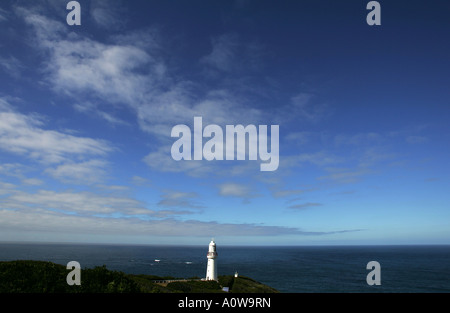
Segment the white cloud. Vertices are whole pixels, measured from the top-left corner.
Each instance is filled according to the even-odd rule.
[[[19,9],[27,24],[31,25],[36,35],[35,43],[37,48],[46,52],[50,56],[45,64],[45,71],[48,75],[47,81],[58,93],[82,96],[84,92],[89,92],[107,102],[112,103],[124,103],[132,107],[139,105],[147,94],[157,87],[158,80],[164,78],[164,67],[148,52],[136,45],[125,42],[124,36],[120,37],[122,44],[112,44],[102,43],[72,32],[70,33],[62,23],[24,9]]]
[[[58,92],[80,93],[86,91],[93,92],[105,101],[110,103],[121,102],[132,104],[137,102],[141,96],[145,94],[147,88],[151,88],[154,84],[152,77],[139,74],[134,70],[149,68],[153,60],[145,51],[131,46],[125,46],[107,45],[84,38],[69,40],[53,41],[50,47],[52,53],[52,62],[48,64],[48,69],[51,74],[51,81]]]
[[[45,182],[41,180],[36,178],[25,178],[27,179],[23,179],[22,182],[24,185],[37,186],[43,185],[44,183]]]
[[[24,7],[15,7],[15,11],[17,15],[23,18],[27,24],[33,25],[36,31],[35,33],[37,42],[41,45],[45,45],[46,46],[50,45],[52,40],[54,40],[63,34],[68,32],[68,31],[64,24],[55,20],[49,19],[42,15],[38,13],[42,9],[38,7],[33,8],[33,10],[28,9]]]
[[[16,185],[9,183],[0,181],[0,195],[7,195],[14,191],[17,187]]]
[[[245,101],[236,97],[233,93],[226,90],[215,90],[201,96],[193,96],[197,91],[194,90],[195,85],[191,83],[186,82],[173,85],[169,91],[153,94],[151,98],[146,102],[141,104],[137,109],[138,116],[141,128],[151,133],[160,135],[167,138],[170,136],[171,130],[175,125],[181,124],[192,125],[195,116],[202,117],[204,126],[211,124],[216,124],[222,126],[227,125],[244,124],[242,125],[257,124],[265,118],[265,113],[258,109],[250,108]]]
[[[135,218],[123,219],[69,215],[47,211],[37,211],[29,212],[0,209],[0,231],[34,231],[36,236],[40,233],[58,233],[62,235],[73,233],[79,233],[93,235],[98,235],[102,234],[128,236],[136,235],[145,237],[152,236],[205,236],[205,234],[214,234],[214,236],[268,236],[291,235],[300,235],[317,236],[361,230],[345,230],[325,232],[304,231],[297,228],[248,224],[237,224],[197,221],[193,220],[179,221],[174,219],[154,220],[143,220]]]
[[[104,180],[106,176],[106,168],[108,164],[106,161],[97,159],[93,159],[86,161],[77,163],[69,162],[59,165],[55,168],[47,168],[44,172],[65,183],[86,184],[91,184],[100,182]]]
[[[235,197],[243,199],[244,203],[247,203],[250,199],[258,196],[249,186],[241,184],[233,183],[225,183],[218,185],[219,193],[219,195],[227,197]]]
[[[0,174],[18,178],[23,179],[24,179],[24,173],[23,175],[24,170],[24,166],[22,164],[16,163],[2,163],[4,164],[0,164]]]
[[[42,189],[34,193],[30,193],[22,191],[16,190],[9,195],[1,200],[2,207],[8,209],[14,209],[24,211],[43,211],[41,212],[51,211],[62,212],[68,214],[77,214],[93,216],[100,214],[109,215],[116,213],[127,215],[143,215],[147,214],[151,215],[153,212],[145,207],[143,203],[134,199],[127,197],[108,194],[101,194],[92,192],[56,191]]]
[[[31,193],[18,190],[19,186],[0,181],[0,232],[33,232],[35,237],[42,233],[57,233],[61,236],[73,233],[79,233],[91,235],[102,234],[126,236],[136,235],[145,237],[152,236],[205,236],[205,234],[213,234],[217,236],[266,236],[289,235],[322,235],[336,232],[318,232],[304,231],[297,228],[256,224],[243,224],[220,223],[213,221],[179,220],[174,217],[193,213],[191,211],[167,210],[149,210],[144,203],[133,198],[112,193],[77,192],[69,190],[63,191],[41,190]],[[196,194],[192,193],[169,191],[165,199],[171,200],[196,199]],[[236,196],[235,191],[230,192]],[[94,237],[90,239],[95,241]]]
[[[206,122],[220,125],[241,123],[246,124],[254,124],[265,115],[262,110],[250,107],[248,102],[231,91],[226,89],[204,90],[204,85],[196,83],[175,75],[174,71],[169,70],[167,64],[167,49],[163,51],[157,42],[158,33],[154,30],[149,33],[137,31],[128,34],[112,36],[107,44],[69,32],[60,23],[43,16],[27,12],[24,18],[37,34],[36,47],[46,52],[49,56],[45,66],[45,71],[48,75],[46,80],[57,93],[75,96],[84,100],[75,104],[76,109],[82,112],[99,111],[97,115],[113,123],[121,122],[115,116],[93,104],[100,98],[102,103],[123,106],[136,114],[140,127],[147,132],[168,138],[172,126],[191,122],[194,116],[202,116]]]
[[[205,207],[196,201],[197,197],[198,199],[198,194],[194,192],[170,191],[170,190],[161,195],[162,199],[158,203],[159,206],[167,207],[180,208],[200,209]]]
[[[0,149],[10,152],[26,156],[32,159],[47,163],[60,163],[65,161],[72,156],[100,155],[101,156],[105,155],[113,150],[109,144],[104,141],[85,137],[79,137],[52,130],[43,129],[44,124],[41,118],[33,115],[26,115],[12,111],[6,111],[4,110],[0,112]]]
[[[46,167],[41,171],[63,182],[86,184],[97,183],[106,177],[106,171],[108,163],[104,158],[115,149],[110,144],[103,140],[71,135],[69,130],[65,132],[45,129],[45,124],[49,123],[41,116],[34,114],[27,115],[14,111],[7,101],[0,99],[0,136],[0,149],[13,154],[17,154]],[[0,173],[19,178],[27,185],[38,185],[43,182],[35,178],[27,178],[24,173],[32,168],[31,164],[27,166],[18,163],[0,164]]]

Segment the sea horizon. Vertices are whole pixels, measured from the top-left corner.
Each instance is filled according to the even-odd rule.
[[[450,243],[369,243],[363,244],[359,243],[357,244],[347,243],[331,244],[328,243],[324,244],[220,244],[220,247],[292,247],[355,247],[397,246],[450,246]],[[179,247],[207,247],[207,242],[204,244],[176,244],[166,243],[162,244],[158,243],[124,243],[102,242],[82,242],[60,241],[0,241],[0,244],[57,244],[80,245],[100,245],[123,246],[146,246]]]

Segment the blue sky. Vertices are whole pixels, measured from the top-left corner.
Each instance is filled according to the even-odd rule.
[[[152,244],[206,244],[213,236],[218,244],[267,245],[360,244],[448,244],[450,236],[449,184],[450,50],[450,5],[445,1],[381,1],[381,26],[366,25],[367,1],[81,1],[81,26],[69,26],[66,22],[66,1],[49,0],[45,1],[2,1],[0,5],[0,237],[2,241],[51,241]],[[279,125],[279,168],[271,172],[260,171],[260,161],[174,161],[171,156],[171,128],[182,123],[191,127],[195,116],[201,116],[204,125]]]

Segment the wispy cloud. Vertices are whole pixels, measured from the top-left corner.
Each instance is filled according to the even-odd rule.
[[[205,56],[201,59],[201,63],[208,65],[218,70],[227,72],[233,70],[236,65],[237,57],[237,50],[239,47],[238,40],[238,36],[235,34],[225,34],[218,37],[212,39],[212,49],[211,53]]]
[[[294,113],[294,116],[302,118],[303,120],[315,123],[322,120],[327,117],[331,115],[331,108],[324,103],[320,102],[316,100],[314,95],[310,93],[299,93],[291,98],[291,107],[290,114]]]
[[[198,203],[198,194],[194,192],[187,192],[167,190],[164,194],[161,195],[162,200],[158,201],[158,206],[177,208],[181,208],[200,209],[204,208],[204,206]]]
[[[303,131],[301,132],[292,132],[285,135],[284,139],[287,141],[291,144],[293,143],[299,145],[303,145],[308,143],[312,141],[313,140],[317,140],[316,136],[317,135],[312,132]]]
[[[113,196],[108,193],[103,194],[91,192],[57,191],[42,189],[32,193],[16,190],[7,197],[1,199],[2,208],[19,210],[24,212],[35,211],[39,211],[44,213],[48,211],[53,212],[58,212],[62,214],[77,214],[85,216],[105,215],[106,214],[110,215],[114,213],[128,215],[152,214],[154,212],[149,210],[140,202],[132,198],[120,196]]]
[[[77,192],[68,190],[60,191],[41,189],[34,192],[27,192],[19,190],[20,186],[0,181],[0,205],[0,231],[34,232],[37,237],[42,233],[58,233],[62,236],[69,236],[73,233],[81,233],[91,235],[103,235],[101,234],[128,236],[138,235],[143,236],[268,236],[297,235],[320,236],[330,234],[358,230],[343,230],[326,232],[306,231],[298,228],[247,223],[222,223],[214,221],[184,220],[177,220],[177,216],[191,214],[189,210],[150,210],[146,204],[131,197],[116,194],[85,191]],[[195,193],[175,192],[167,192],[168,206],[182,204],[170,201],[196,198]]]
[[[412,144],[420,144],[424,143],[428,141],[427,137],[423,136],[409,136],[407,137],[406,138],[406,142]]]
[[[0,108],[0,149],[13,153],[23,155],[29,158],[48,164],[65,162],[73,156],[103,156],[112,151],[113,149],[106,141],[84,137],[79,137],[71,135],[58,131],[45,129],[43,118],[36,115],[26,115],[16,112],[9,108]]]
[[[183,173],[191,177],[202,178],[210,176],[224,177],[248,175],[250,173],[260,173],[260,164],[256,162],[246,160],[233,163],[226,163],[219,161],[196,160],[184,161],[175,161],[170,154],[171,146],[162,145],[155,151],[151,152],[142,159],[148,166],[154,170],[161,172]]]
[[[292,196],[303,194],[306,190],[304,189],[291,189],[289,190],[273,190],[272,194],[273,194],[274,197],[279,198],[287,197]]]
[[[39,166],[41,174],[46,174],[62,182],[72,184],[88,184],[99,183],[107,177],[107,169],[109,164],[106,158],[116,149],[110,143],[104,140],[72,135],[69,131],[50,130],[45,126],[50,123],[44,116],[33,114],[23,114],[14,110],[10,104],[3,99],[0,104],[0,149],[14,155],[19,155],[29,162],[28,166],[18,163],[8,163],[0,166],[0,173],[28,181],[30,185],[37,185],[38,180],[30,180],[24,174],[30,167]],[[1,171],[7,167],[8,171]]]
[[[144,157],[143,161],[151,168],[155,170],[163,172],[184,173],[193,177],[204,177],[204,176],[214,172],[212,163],[208,163],[207,161],[196,161],[194,160],[186,162],[179,161],[175,161],[172,157],[170,153],[171,146],[161,146],[155,151],[150,153]]]
[[[90,15],[95,23],[102,28],[110,30],[112,29],[115,30],[120,29],[124,27],[126,23],[126,19],[123,17],[127,16],[126,11],[126,7],[121,4],[121,1],[107,2],[99,0],[92,0],[90,4]]]
[[[331,180],[337,183],[354,183],[358,181],[365,175],[372,171],[367,168],[352,168],[354,169],[348,168],[343,168],[329,167],[324,169],[330,174],[318,177],[319,180]]]
[[[167,139],[173,126],[193,120],[193,116],[202,116],[206,122],[222,125],[239,122],[254,123],[264,115],[263,111],[249,106],[246,99],[237,97],[234,91],[226,88],[209,88],[203,92],[204,84],[176,75],[168,69],[167,54],[162,52],[159,45],[157,30],[149,33],[137,31],[121,35],[112,35],[107,42],[96,41],[78,34],[70,33],[61,23],[34,12],[20,9],[21,15],[36,35],[34,41],[35,47],[49,55],[49,61],[45,63],[46,80],[56,93],[76,97],[84,101],[73,104],[78,111],[92,114],[96,110],[95,115],[113,123],[121,123],[119,119],[108,111],[101,109],[95,100],[100,98],[102,103],[125,108],[134,113],[142,130]],[[216,65],[228,62],[214,56]]]
[[[136,175],[135,175],[131,178],[131,182],[135,185],[139,186],[143,186],[150,185],[151,183],[149,180],[143,177]]]
[[[192,220],[180,221],[174,219],[154,220],[144,220],[136,218],[123,219],[119,219],[99,217],[90,217],[62,214],[57,212],[41,211],[25,212],[0,209],[0,231],[32,231],[46,233],[58,233],[62,236],[69,235],[72,233],[80,233],[94,235],[102,234],[115,235],[119,234],[147,236],[203,236],[207,235],[220,236],[276,236],[289,235],[312,236],[320,236],[341,233],[362,231],[361,229],[341,230],[325,232],[321,231],[306,231],[296,228],[264,225],[246,224],[236,224],[212,222],[205,222]]]
[[[285,166],[288,168],[296,167],[297,166],[301,166],[305,164],[312,164],[320,167],[333,165],[341,163],[345,160],[345,158],[335,153],[327,151],[317,151],[319,152],[303,153],[284,156],[280,166]]]
[[[22,184],[26,185],[35,186],[39,186],[44,184],[44,181],[40,180],[42,179],[32,178],[27,178],[22,180]]]
[[[19,78],[21,73],[24,68],[20,61],[15,57],[13,56],[4,57],[0,56],[0,69],[4,70],[9,75],[14,78]]]
[[[75,33],[70,33],[62,23],[27,9],[20,8],[16,9],[33,31],[35,35],[34,44],[37,49],[44,51],[49,55],[49,62],[45,63],[46,80],[57,93],[79,96],[84,100],[83,93],[89,92],[109,103],[122,103],[132,107],[143,103],[145,98],[158,87],[158,80],[164,78],[164,67],[150,51],[146,51],[137,45],[133,45],[126,41],[126,36],[121,36],[118,44],[99,42]]]
[[[6,21],[8,19],[7,16],[8,15],[7,11],[6,11],[1,8],[0,9],[0,22]]]
[[[338,134],[334,137],[334,141],[335,145],[340,146],[352,145],[354,146],[371,144],[372,145],[381,143],[385,141],[385,135],[375,132],[366,132],[368,133],[348,134]]]
[[[253,198],[260,196],[259,195],[259,194],[255,192],[252,188],[246,185],[235,183],[225,183],[218,185],[219,193],[220,196],[229,197],[234,197],[242,199],[244,203],[248,203],[252,197]]]
[[[324,204],[312,202],[308,202],[306,203],[290,205],[289,208],[292,209],[299,210],[303,210],[309,208],[322,206]]]
[[[45,170],[45,173],[50,175],[55,178],[67,184],[86,184],[88,185],[101,182],[106,178],[107,174],[107,169],[108,164],[105,160],[95,159],[91,159],[83,162],[69,162],[59,165],[54,168],[50,167]]]
[[[128,123],[122,119],[116,116],[109,112],[104,111],[96,105],[95,106],[92,102],[86,101],[82,103],[76,103],[72,106],[76,111],[89,115],[94,115],[114,125],[128,125]]]

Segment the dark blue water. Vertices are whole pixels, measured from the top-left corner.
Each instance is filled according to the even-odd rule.
[[[326,246],[282,247],[227,247],[218,245],[218,275],[233,275],[237,270],[240,275],[247,276],[284,292],[450,292],[450,246]],[[1,243],[0,248],[0,261],[15,260],[44,260],[66,265],[70,260],[78,261],[83,269],[106,265],[108,269],[122,271],[126,273],[147,274],[185,278],[206,276],[206,254],[209,246],[129,246],[107,245],[55,244],[9,244]],[[366,269],[367,262],[374,260],[381,264],[381,286],[369,286],[366,282],[366,276],[371,271]]]

